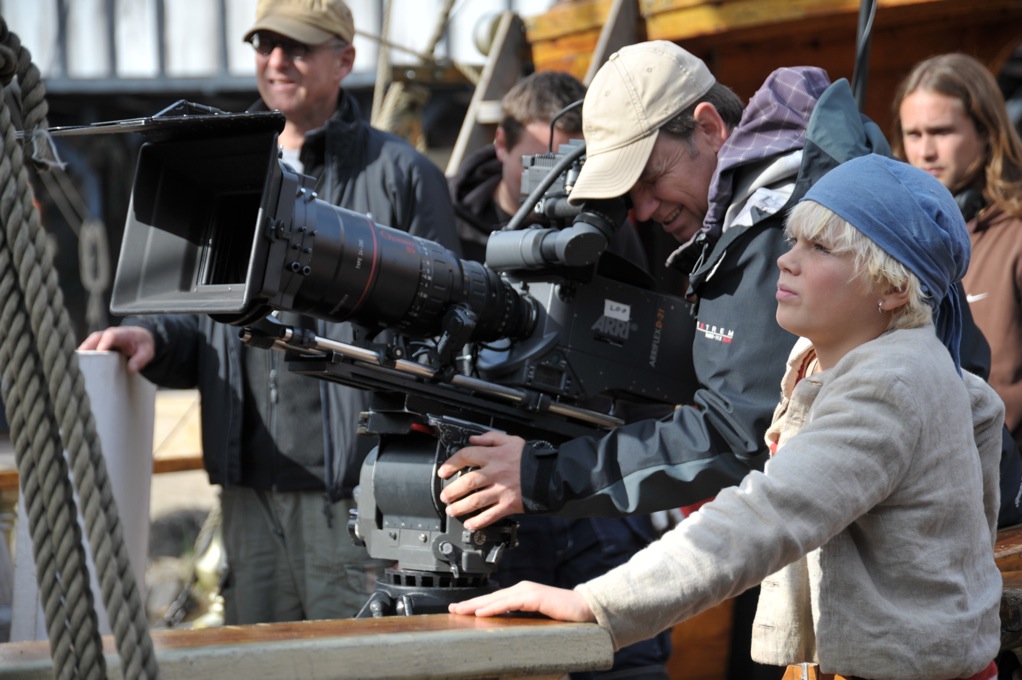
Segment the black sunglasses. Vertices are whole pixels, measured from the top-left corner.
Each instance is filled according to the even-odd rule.
[[[251,38],[249,42],[260,55],[267,57],[279,46],[291,60],[303,60],[311,53],[323,47],[340,46],[341,42],[336,38],[320,45],[310,45],[286,38],[273,36],[260,33],[256,33]]]

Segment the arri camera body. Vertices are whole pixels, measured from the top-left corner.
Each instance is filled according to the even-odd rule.
[[[182,102],[159,115],[130,123],[149,138],[140,152],[111,302],[113,314],[200,313],[237,326],[243,339],[255,345],[287,351],[289,370],[371,391],[373,404],[356,425],[379,439],[363,465],[350,532],[374,557],[397,561],[359,615],[445,611],[447,604],[493,587],[490,578],[504,550],[515,546],[515,523],[507,520],[473,533],[444,513],[436,467],[474,433],[494,429],[554,443],[579,435],[598,434],[622,422],[609,407],[616,399],[673,404],[688,400],[693,390],[683,352],[670,351],[691,341],[694,326],[685,301],[655,292],[640,271],[602,252],[626,216],[623,199],[573,207],[565,199],[585,148],[577,145],[560,153],[527,159],[524,186],[533,194],[508,229],[495,233],[488,244],[487,264],[462,260],[445,248],[323,201],[313,190],[314,180],[280,161],[276,138],[285,120],[277,113],[229,114]],[[274,321],[274,310],[293,311],[333,321],[349,321],[369,330],[365,343],[343,343]]]

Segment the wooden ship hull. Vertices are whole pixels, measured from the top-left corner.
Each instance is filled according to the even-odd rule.
[[[583,79],[593,72],[594,58],[601,62],[615,50],[601,52],[598,48],[614,12],[620,12],[617,28],[625,42],[615,41],[613,48],[639,40],[672,40],[704,60],[719,81],[733,88],[744,100],[749,98],[772,70],[781,66],[814,65],[826,69],[833,80],[853,76],[858,25],[862,3],[858,0],[640,0],[631,3],[612,0],[568,0],[555,3],[545,14],[524,18],[526,38],[536,70],[565,70]],[[865,112],[887,131],[890,123],[890,106],[896,86],[916,61],[939,53],[959,51],[971,54],[999,73],[1022,41],[1022,2],[1013,0],[878,0],[872,29]]]

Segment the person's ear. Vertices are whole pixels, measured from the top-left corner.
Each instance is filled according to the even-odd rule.
[[[352,71],[355,58],[355,48],[353,44],[348,44],[339,51],[338,58],[339,80],[343,81]]]
[[[879,304],[882,311],[894,311],[908,304],[909,300],[909,293],[907,289],[904,288],[900,289],[891,289],[886,292]]]
[[[502,126],[498,126],[496,130],[494,142],[497,157],[501,164],[505,162],[508,152],[505,132]]]
[[[701,102],[693,109],[693,118],[699,131],[705,135],[716,152],[729,137],[730,132],[717,109],[711,104],[707,102]]]

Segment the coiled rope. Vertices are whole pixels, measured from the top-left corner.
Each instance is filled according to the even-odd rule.
[[[38,581],[56,678],[106,678],[106,669],[78,518],[78,503],[96,567],[100,588],[126,678],[158,678],[158,669],[139,590],[132,571],[82,375],[79,370],[71,326],[46,245],[46,236],[33,202],[22,150],[7,103],[6,90],[16,75],[21,91],[25,137],[31,147],[31,158],[41,170],[61,164],[47,132],[45,88],[28,52],[0,17],[0,233],[0,359],[0,385],[15,449],[21,489],[32,541]]]

